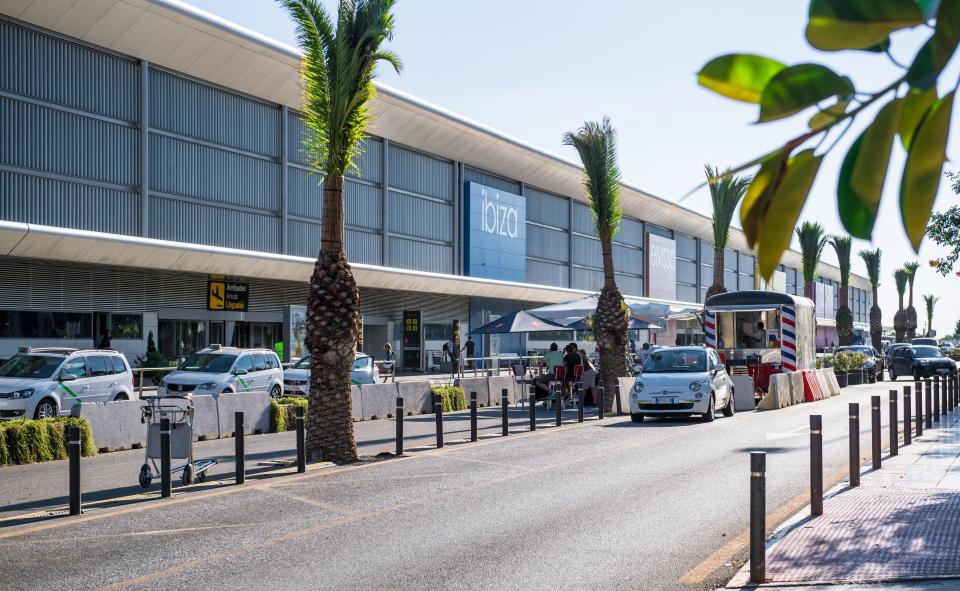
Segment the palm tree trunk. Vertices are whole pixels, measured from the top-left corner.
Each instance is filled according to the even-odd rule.
[[[870,312],[870,329],[872,345],[878,352],[881,351],[882,325],[882,313],[878,305],[878,290],[875,285],[872,290],[873,303]]]
[[[359,292],[344,250],[344,178],[328,176],[324,180],[321,237],[321,249],[311,278],[307,310],[308,316],[307,343],[311,356],[310,392],[306,428],[306,449],[309,461],[354,462],[359,457],[354,435],[352,406],[351,373],[359,324]]]
[[[714,248],[714,256],[713,281],[707,292],[705,300],[715,295],[726,292],[724,280],[724,252],[722,248]]]
[[[807,299],[815,300],[815,281],[806,281],[804,284],[804,297],[809,298]]]
[[[839,296],[839,306],[836,315],[837,328],[839,344],[842,346],[848,346],[853,344],[853,320],[852,313],[848,305],[849,299],[849,292],[847,287],[841,286]]]
[[[626,352],[628,337],[628,309],[616,284],[613,264],[611,238],[601,238],[604,272],[604,285],[599,297],[594,320],[594,335],[598,352],[600,356],[601,374],[605,391],[604,404],[605,412],[611,412],[614,404],[614,395],[619,377],[626,376]]]

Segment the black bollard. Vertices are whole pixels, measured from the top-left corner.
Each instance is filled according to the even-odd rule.
[[[578,385],[577,390],[577,407],[578,411],[577,420],[580,423],[582,423],[584,419],[584,393],[582,385]]]
[[[509,432],[508,418],[509,404],[508,390],[504,388],[501,393],[501,418],[502,436],[508,436]]]
[[[404,397],[396,397],[396,412],[395,416],[396,420],[396,440],[395,455],[399,457],[404,454],[404,437],[403,433],[404,425]]]
[[[598,380],[598,384],[597,388],[598,394],[598,420],[602,420],[604,417],[605,393],[602,380]]]
[[[163,416],[160,420],[160,436],[161,458],[161,498],[169,498],[171,495],[171,432],[170,419]]]
[[[235,442],[235,483],[239,485],[245,483],[245,456],[244,433],[245,429],[244,420],[244,412],[238,410],[235,414],[235,428],[234,432]]]
[[[815,516],[822,515],[823,511],[823,486],[822,447],[823,436],[822,433],[822,415],[812,415],[809,417],[810,427],[810,463],[811,475],[810,479],[811,515]]]
[[[750,483],[750,582],[759,584],[765,581],[765,485],[765,452],[751,452],[750,457],[751,474]]]
[[[295,406],[295,413],[296,444],[297,448],[297,473],[304,473],[306,469],[305,433],[304,406]]]
[[[890,450],[890,455],[894,456],[898,455],[899,439],[898,431],[899,423],[897,401],[897,390],[889,390],[889,424],[890,440],[889,444]]]
[[[80,461],[82,453],[82,432],[80,426],[69,426],[67,430],[68,438],[69,470],[69,515],[77,515],[81,514],[81,502]]]
[[[477,392],[471,390],[470,395],[470,434],[471,432],[470,440],[474,442],[478,441],[478,428],[477,424],[478,418],[478,409]]]
[[[947,414],[948,410],[948,402],[947,397],[948,389],[946,376],[937,376],[937,386],[940,391],[940,414]]]
[[[923,390],[922,383],[918,381],[919,382],[915,382],[915,416],[916,428],[915,433],[918,438],[923,434]]]
[[[939,376],[933,376],[931,381],[933,382],[933,405],[932,420],[939,423],[940,421],[940,398],[941,392]]]
[[[536,431],[536,397],[534,394],[530,394],[528,403],[529,405],[529,413],[530,431]]]
[[[875,470],[881,468],[881,401],[880,396],[871,396],[871,424],[872,446],[872,466]]]
[[[438,395],[434,395],[434,408],[436,427],[436,447],[441,449],[444,445],[443,436],[443,419],[442,398]]]
[[[848,407],[849,415],[849,477],[850,487],[855,487],[860,485],[860,456],[859,403],[849,403]]]
[[[911,444],[913,426],[913,422],[911,414],[912,410],[911,397],[911,386],[903,386],[903,392],[904,424],[904,446]]]
[[[924,403],[926,415],[925,416],[925,428],[932,429],[933,417],[933,413],[931,412],[932,406],[932,385],[931,380],[925,380],[924,397]]]
[[[615,387],[615,397],[616,395],[615,401],[616,415],[618,416],[622,415],[622,407],[620,386],[619,381]]]
[[[556,387],[554,398],[555,412],[555,423],[557,427],[561,426],[562,422],[562,413],[563,409],[562,394],[562,383],[558,383]]]

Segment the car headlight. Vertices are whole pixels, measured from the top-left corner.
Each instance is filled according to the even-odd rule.
[[[10,398],[17,399],[30,398],[34,393],[34,389],[30,388],[12,392],[10,395]]]
[[[701,382],[696,381],[689,383],[689,388],[691,392],[698,392],[700,391],[702,386]]]
[[[638,394],[644,390],[644,384],[638,380],[639,381],[636,381],[633,387],[633,392]]]
[[[159,384],[160,387],[164,387],[164,389],[168,385],[165,379],[161,379],[160,383]]]
[[[211,390],[217,387],[217,383],[212,382],[208,383],[200,384],[197,388],[197,389],[202,390]]]
[[[926,365],[928,364],[928,360],[926,359],[920,359],[919,362],[920,365]]]

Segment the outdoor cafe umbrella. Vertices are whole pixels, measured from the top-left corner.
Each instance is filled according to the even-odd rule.
[[[555,321],[544,319],[525,311],[518,311],[504,316],[485,325],[470,331],[471,335],[520,333],[559,330],[573,330]]]
[[[584,318],[595,313],[600,294],[596,294],[575,300],[545,306],[528,311],[541,318],[554,320],[563,319]],[[648,322],[656,322],[660,319],[666,317],[673,311],[669,304],[657,302],[644,302],[640,303],[628,303],[632,318]]]
[[[653,330],[659,330],[663,327],[646,321],[631,317],[628,324],[628,330],[642,330],[646,329]],[[592,330],[591,324],[588,318],[582,318],[566,325],[570,329],[580,331]]]

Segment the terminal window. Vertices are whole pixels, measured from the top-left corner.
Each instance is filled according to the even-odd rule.
[[[92,317],[90,313],[0,310],[0,338],[41,339],[75,339],[92,338]]]
[[[111,314],[111,325],[112,337],[115,339],[142,339],[142,327],[143,319],[142,315],[136,314]]]

